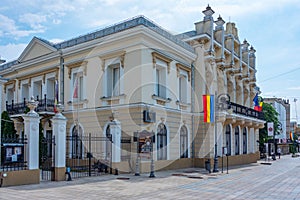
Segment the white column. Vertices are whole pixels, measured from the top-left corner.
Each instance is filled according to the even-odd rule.
[[[26,160],[27,158],[28,168],[29,170],[38,169],[39,167],[39,125],[40,119],[38,114],[32,110],[23,116],[24,122],[24,130],[25,134],[27,137]]]
[[[52,127],[53,134],[55,137],[55,167],[65,167],[66,163],[66,125],[67,121],[66,117],[61,114],[62,113],[57,113],[51,120],[53,129]]]
[[[2,160],[1,155],[2,155],[1,148],[2,144],[1,143],[2,139],[1,138],[1,127],[2,117],[1,119],[2,111],[4,106],[2,102],[3,102],[3,93],[4,95],[3,88],[3,84],[8,81],[4,80],[3,81],[0,77],[0,161]],[[0,61],[1,63],[1,59]]]
[[[115,121],[112,121],[110,124],[110,132],[112,136],[112,162],[120,162],[121,160],[121,132],[120,123]]]

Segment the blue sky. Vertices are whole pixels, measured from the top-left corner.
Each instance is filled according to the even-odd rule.
[[[2,0],[0,8],[0,58],[10,61],[18,58],[22,51],[34,36],[40,37],[53,42],[58,42],[91,32],[138,15],[143,15],[152,20],[164,28],[175,34],[184,32],[194,29],[194,23],[203,20],[202,10],[209,4],[215,12],[215,20],[220,14],[225,21],[235,22],[239,32],[239,36],[241,43],[245,38],[256,50],[258,84],[264,97],[278,97],[290,99],[291,107],[291,120],[296,120],[295,106],[297,109],[298,120],[300,124],[300,63],[298,56],[300,49],[300,0],[213,0],[209,1],[191,0],[154,0],[148,1],[134,0],[23,0]],[[295,105],[294,98],[298,99]]]

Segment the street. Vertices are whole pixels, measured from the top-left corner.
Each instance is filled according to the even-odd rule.
[[[202,169],[187,169],[159,172],[155,172],[156,178],[148,178],[149,174],[141,174],[141,176],[134,176],[133,174],[107,175],[77,179],[71,181],[55,182],[42,182],[38,185],[31,185],[0,188],[0,199],[93,199],[191,199],[268,199],[272,200],[277,199],[300,199],[300,182],[298,172],[300,168],[300,157],[292,158],[291,155],[285,155],[275,161],[269,161],[272,165],[267,165],[261,164],[262,161],[249,165],[235,167],[229,169],[228,175],[225,168],[223,173],[218,173],[208,174]]]

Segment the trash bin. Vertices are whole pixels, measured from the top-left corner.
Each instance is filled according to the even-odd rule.
[[[276,156],[274,152],[272,155],[272,160],[276,160]]]
[[[205,161],[205,169],[210,173],[211,173],[211,169],[210,160],[209,159]]]

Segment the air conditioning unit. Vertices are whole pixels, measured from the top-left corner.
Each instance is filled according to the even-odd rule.
[[[156,114],[155,112],[151,112],[147,110],[144,110],[143,113],[143,121],[146,122],[151,123],[156,121]]]

